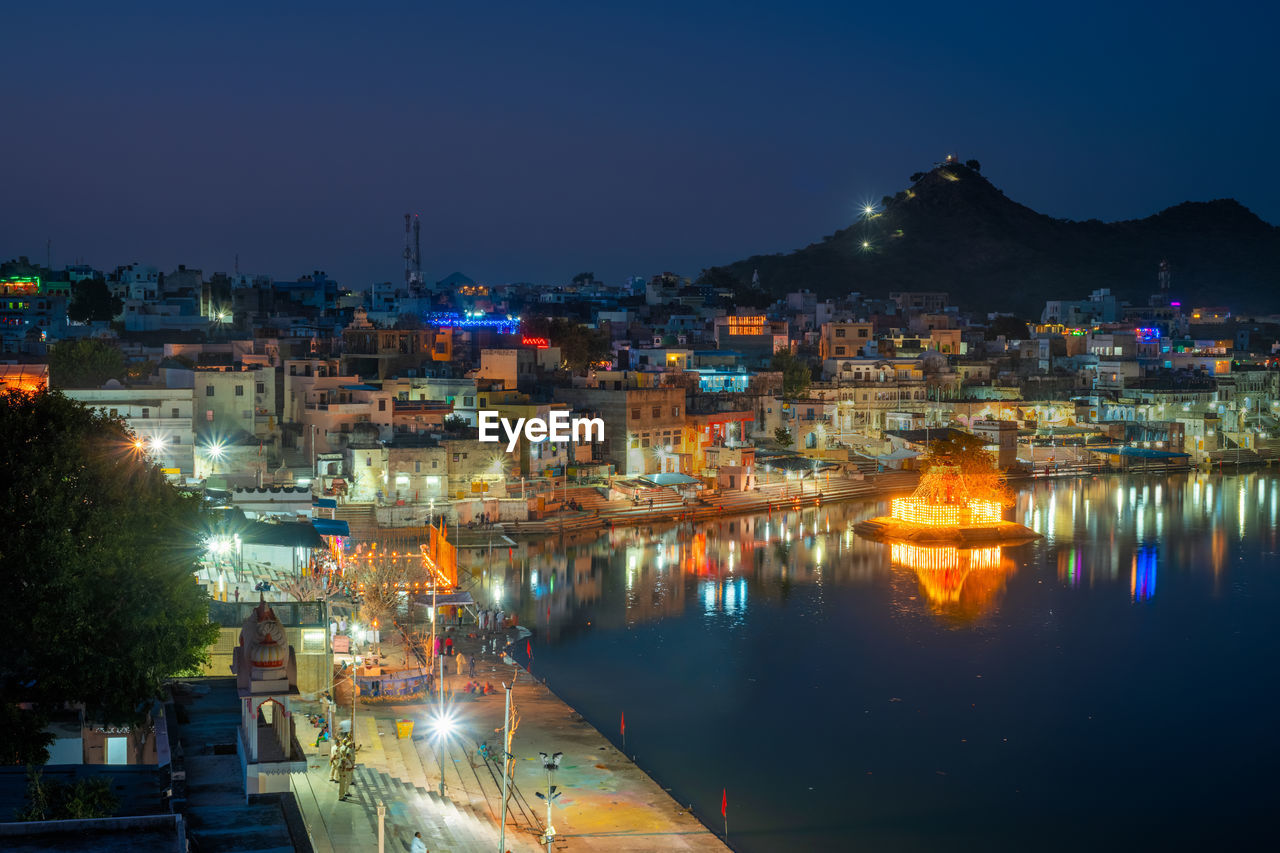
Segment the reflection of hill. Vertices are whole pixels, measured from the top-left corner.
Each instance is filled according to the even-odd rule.
[[[978,548],[924,547],[903,543],[891,543],[890,558],[893,566],[910,569],[915,572],[919,586],[937,615],[960,622],[971,622],[990,614],[995,608],[1015,567],[1013,561],[1005,558],[1000,546]]]

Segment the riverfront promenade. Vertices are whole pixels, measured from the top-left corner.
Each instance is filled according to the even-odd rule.
[[[414,831],[421,832],[431,853],[498,851],[498,817],[501,805],[500,776],[476,755],[477,741],[486,741],[495,751],[501,746],[504,700],[501,684],[516,675],[513,699],[519,722],[513,741],[516,795],[512,798],[503,850],[526,853],[547,849],[537,841],[545,822],[545,804],[534,795],[547,789],[539,752],[565,754],[553,781],[561,793],[553,815],[557,851],[725,851],[726,846],[558,697],[523,671],[501,661],[501,648],[518,634],[513,630],[478,638],[454,634],[457,650],[468,656],[478,654],[475,681],[492,683],[498,692],[488,696],[461,692],[470,677],[447,674],[445,690],[454,692],[453,708],[459,729],[444,749],[445,798],[438,797],[440,766],[427,722],[432,706],[422,698],[398,704],[358,703],[355,714],[359,761],[351,794],[345,802],[337,801],[337,784],[328,781],[328,743],[315,747],[316,732],[302,715],[298,719],[298,737],[308,755],[308,773],[294,776],[294,789],[317,853],[377,849],[377,801],[386,804],[385,851],[407,853]],[[350,693],[338,686],[339,720],[351,719]],[[391,641],[381,644],[387,661],[401,661],[403,652]],[[413,737],[397,738],[396,720],[413,720]],[[445,659],[446,672],[456,672],[456,657]],[[307,710],[321,712],[318,701]]]
[[[729,516],[791,510],[814,505],[869,498],[892,493],[907,492],[914,488],[919,478],[916,471],[893,471],[867,476],[861,479],[837,478],[767,484],[750,491],[721,492],[709,497],[688,501],[669,488],[656,488],[643,491],[638,500],[606,500],[594,487],[570,487],[567,498],[582,506],[582,511],[564,511],[546,519],[501,524],[502,533],[512,536],[536,536],[611,526],[634,526],[665,522],[697,522]]]

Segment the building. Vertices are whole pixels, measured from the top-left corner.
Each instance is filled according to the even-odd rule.
[[[151,386],[125,386],[114,379],[101,389],[69,389],[64,391],[66,396],[114,417],[121,417],[138,438],[137,451],[146,453],[167,474],[184,479],[195,475],[193,412],[194,401],[192,389]]]
[[[867,355],[864,349],[868,343],[874,340],[874,328],[872,323],[838,322],[829,322],[821,325],[819,344],[819,356],[821,360],[857,357]]]
[[[685,426],[685,390],[680,387],[556,388],[555,398],[567,403],[577,412],[604,419],[605,439],[600,448],[600,458],[614,466],[614,470],[625,475],[666,472],[689,473],[690,462],[684,436]],[[634,374],[624,374],[617,382],[634,381]]]

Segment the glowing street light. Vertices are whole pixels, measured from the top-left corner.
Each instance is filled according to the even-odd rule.
[[[875,205],[871,203],[867,203],[863,209],[863,213],[867,218],[871,218],[877,213],[877,209]]]
[[[205,450],[209,457],[214,460],[219,460],[223,458],[225,451],[225,447],[223,443],[215,441],[206,445]]]

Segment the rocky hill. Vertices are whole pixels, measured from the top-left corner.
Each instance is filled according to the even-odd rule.
[[[1038,317],[1046,299],[1083,299],[1095,288],[1109,288],[1122,298],[1141,305],[1156,288],[1159,261],[1171,263],[1173,297],[1188,305],[1227,305],[1238,311],[1280,311],[1280,231],[1232,199],[1184,203],[1143,219],[1115,222],[1058,220],[1010,200],[975,169],[950,163],[918,175],[911,188],[883,201],[877,211],[819,242],[787,254],[761,255],[705,271],[703,279],[746,286],[757,270],[763,287],[772,295],[807,288],[826,298],[856,291],[872,297],[900,290],[946,291],[965,310],[1014,312],[1026,317]]]

